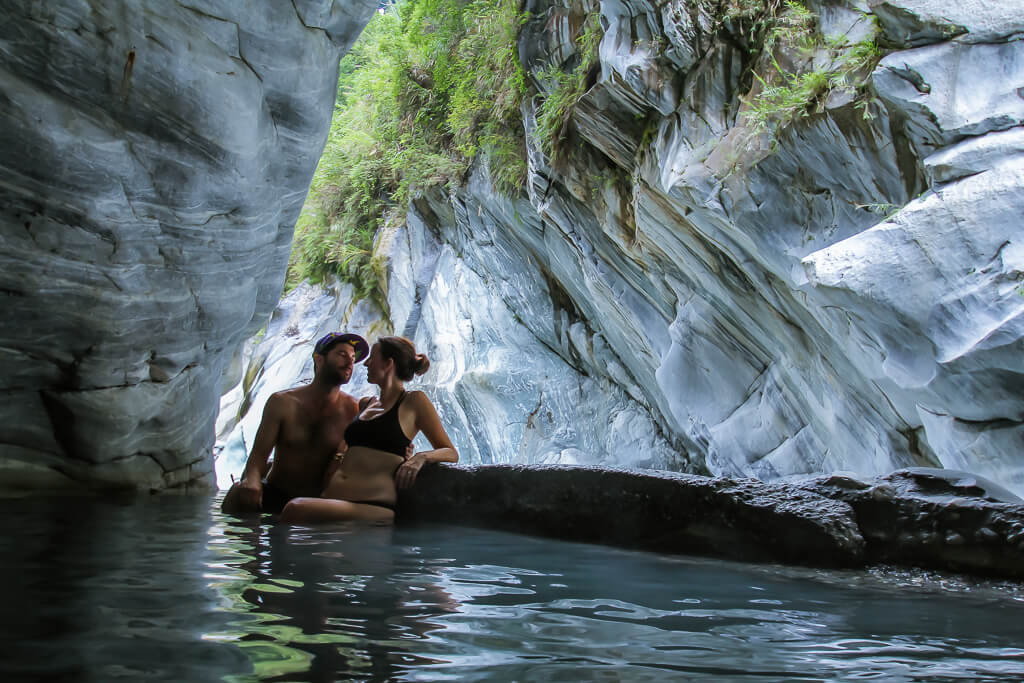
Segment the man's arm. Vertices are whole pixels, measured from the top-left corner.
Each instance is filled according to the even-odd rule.
[[[268,399],[239,485],[239,499],[244,505],[257,508],[261,506],[262,498],[262,480],[268,469],[269,457],[277,442],[284,416],[284,399],[276,392]]]

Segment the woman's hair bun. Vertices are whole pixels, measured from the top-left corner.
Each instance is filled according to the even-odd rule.
[[[386,336],[378,339],[378,347],[384,357],[395,361],[395,374],[401,381],[409,381],[416,375],[422,375],[430,368],[430,361],[424,353],[417,353],[414,344],[406,338],[394,336]]]

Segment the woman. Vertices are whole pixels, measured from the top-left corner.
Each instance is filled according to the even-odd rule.
[[[433,404],[422,391],[406,392],[403,383],[427,371],[430,363],[426,356],[417,352],[412,342],[402,337],[382,337],[374,344],[366,361],[368,381],[379,386],[379,396],[361,399],[357,416],[345,430],[346,451],[338,453],[325,474],[325,487],[320,498],[295,498],[281,512],[281,522],[300,523],[353,520],[388,523],[393,521],[398,488],[411,488],[419,471],[426,462],[458,462],[458,454],[442,425]],[[434,449],[409,455],[411,441],[421,430]]]

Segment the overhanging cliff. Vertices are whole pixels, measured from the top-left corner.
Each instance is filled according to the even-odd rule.
[[[371,16],[377,2],[325,0],[243,3],[230,0],[141,0],[54,2],[4,0],[0,32],[0,291],[4,304],[0,341],[0,468],[3,489],[121,487],[162,489],[186,484],[213,485],[212,441],[223,368],[239,344],[262,326],[280,295],[293,227],[327,134],[336,88],[338,60]]]

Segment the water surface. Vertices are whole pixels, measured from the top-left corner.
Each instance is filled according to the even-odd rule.
[[[674,680],[741,681],[1000,681],[1024,679],[1024,593],[1014,586],[976,583],[917,572],[830,572],[667,556],[450,526],[293,528],[223,517],[209,498],[158,497],[100,501],[73,499],[0,501],[6,531],[0,540],[3,634],[2,680],[330,681],[335,680],[655,681]]]

